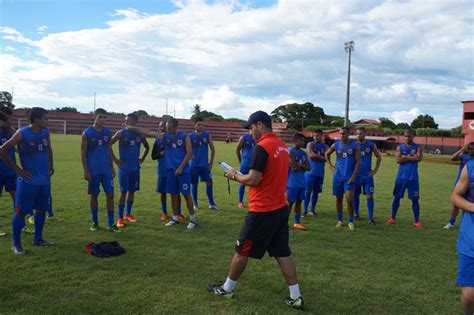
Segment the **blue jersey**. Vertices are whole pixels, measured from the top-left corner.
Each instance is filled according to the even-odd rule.
[[[326,161],[317,161],[310,159],[309,158],[311,169],[308,173],[310,175],[315,176],[324,177],[325,173],[325,165]],[[315,155],[322,157],[324,157],[328,146],[324,143],[318,143],[315,141],[310,142],[312,146],[312,150]]]
[[[457,249],[459,253],[470,257],[474,258],[474,212],[464,211],[462,217],[458,236]],[[471,203],[474,202],[474,160],[469,160],[466,165],[468,174],[469,182],[469,186],[467,191],[465,195],[466,200],[470,201]]]
[[[7,142],[11,136],[12,134],[12,130],[7,128],[0,128],[0,146]],[[16,174],[15,170],[9,166],[0,158],[0,173],[3,175],[7,175]],[[13,162],[16,162],[16,160],[14,148],[10,148],[7,153],[10,158]]]
[[[135,131],[131,131],[125,128],[126,129],[122,129],[121,136],[119,142],[119,150],[120,160],[124,162],[120,167],[121,169],[129,171],[135,171],[140,169],[140,164],[139,160],[141,144],[143,139],[141,134]]]
[[[418,161],[410,161],[399,164],[399,168],[397,176],[398,179],[413,180],[418,180]],[[410,156],[415,156],[420,146],[416,143],[412,143],[411,147],[406,144],[401,144],[400,149],[401,155]]]
[[[360,153],[361,151],[360,159],[360,163],[358,171],[358,176],[368,176],[368,173],[372,171],[372,158],[374,143],[366,140],[363,144],[359,142]]]
[[[291,164],[290,165],[288,174],[288,178],[287,187],[292,188],[304,188],[305,186],[305,171],[301,170],[296,171],[292,169]],[[296,147],[292,147],[288,150],[291,152],[289,153],[293,155],[295,162],[301,164],[306,164],[308,160],[306,153],[304,150],[295,148]]]
[[[100,131],[98,131],[92,126],[85,129],[84,133],[87,139],[87,149],[86,156],[87,164],[89,171],[91,175],[99,175],[112,173],[109,151],[109,144],[111,137],[111,132],[108,128],[104,128]]]
[[[457,183],[459,179],[463,168],[469,160],[474,159],[474,156],[472,156],[467,153],[463,153],[460,158],[460,163],[458,173],[455,180],[455,183]]]
[[[335,143],[336,159],[334,178],[334,180],[339,181],[345,181],[350,179],[353,174],[355,167],[356,161],[355,157],[356,151],[359,147],[358,142],[356,141],[350,141],[346,144],[343,143],[341,139]]]
[[[156,139],[154,143],[154,150],[156,150],[160,152],[160,156],[157,162],[157,169],[158,177],[166,177],[167,175],[166,162],[164,150],[165,150],[165,146],[163,141],[164,140]]]
[[[249,134],[245,134],[243,137],[243,143],[241,151],[242,155],[241,156],[241,165],[248,166],[250,166],[253,152],[253,148],[255,147],[256,143],[252,136]]]
[[[21,140],[18,145],[20,161],[23,169],[31,172],[32,178],[28,179],[24,178],[24,182],[36,186],[50,185],[49,164],[49,130],[43,127],[39,132],[35,132],[32,128],[28,126],[20,129],[22,139]]]
[[[208,167],[208,158],[209,146],[210,136],[207,131],[202,131],[201,134],[198,134],[194,131],[190,133],[190,139],[192,147],[192,153],[193,155],[190,161],[190,167]]]
[[[164,133],[163,139],[165,147],[165,152],[166,166],[167,170],[176,170],[180,165],[184,159],[186,155],[186,138],[187,134],[183,131],[179,131],[176,136],[168,132]],[[187,163],[184,167],[183,172],[190,171]]]

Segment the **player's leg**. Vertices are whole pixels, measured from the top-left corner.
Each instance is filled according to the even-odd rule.
[[[358,220],[360,219],[359,208],[360,210],[360,195],[362,192],[362,180],[361,176],[357,176],[355,184],[355,189],[353,201],[354,207],[354,211],[355,219]]]
[[[180,197],[179,193],[180,193],[178,181],[176,176],[175,175],[174,171],[170,170],[169,170],[167,174],[166,181],[166,190],[171,196],[171,203],[173,215],[173,219],[166,223],[167,224],[165,225],[169,227],[179,223],[178,210],[178,209],[180,205]]]
[[[121,168],[119,168],[118,172],[119,186],[120,192],[118,204],[118,216],[117,227],[121,228],[125,227],[124,221],[124,217],[125,203],[127,192],[129,187],[128,182],[129,184],[129,172]]]
[[[325,177],[317,176],[313,187],[313,191],[311,199],[311,207],[310,214],[315,215],[316,215],[315,210],[319,198],[319,194],[323,191],[322,190],[324,178]]]
[[[420,215],[419,194],[419,185],[418,181],[414,180],[410,180],[408,184],[408,195],[412,202],[412,209],[414,217],[414,227],[417,228],[421,228],[422,224],[420,220]]]
[[[305,188],[303,187],[298,187],[300,188],[296,188],[296,193],[294,207],[294,228],[301,230],[306,230],[306,229],[301,223],[301,206],[304,199],[305,192]]]
[[[307,214],[311,196],[311,194],[313,191],[314,181],[313,179],[314,177],[306,173],[305,176],[305,191],[303,207],[303,216],[304,218]]]
[[[465,311],[465,314],[474,314],[474,258],[463,254],[459,254],[458,276],[456,282],[461,288],[461,302]]]
[[[192,229],[195,227],[196,223],[196,219],[194,214],[194,210],[193,203],[189,189],[191,179],[190,178],[190,173],[186,172],[178,176],[179,190],[185,201],[188,211],[190,215],[190,220],[187,226],[188,229]]]
[[[96,175],[92,175],[91,179],[88,183],[88,193],[90,196],[90,210],[92,222],[92,224],[90,228],[91,231],[97,231],[98,227],[98,198],[100,191],[100,177]]]
[[[372,176],[366,178],[366,180],[364,184],[364,193],[366,194],[367,198],[368,219],[368,223],[372,225],[375,225],[374,216],[374,181]]]
[[[22,246],[21,241],[21,232],[25,225],[25,216],[32,212],[39,190],[38,186],[30,185],[24,182],[23,178],[18,178],[17,183],[17,187],[15,205],[15,212],[12,218],[12,233],[13,237],[12,250],[15,254],[25,254],[25,251]]]
[[[213,181],[210,173],[208,169],[207,171],[208,176],[207,174],[206,188],[206,192],[209,204],[209,208],[212,209],[217,210],[221,210],[217,205],[214,200],[213,191]]]
[[[474,287],[461,287],[461,304],[462,304],[465,311],[465,314],[474,314]]]
[[[45,185],[40,187],[34,208],[36,208],[35,217],[34,216],[35,232],[34,237],[33,244],[37,246],[42,246],[49,247],[55,244],[48,241],[44,240],[43,235],[43,231],[45,223],[46,215],[49,208],[51,208],[51,191],[49,185]]]
[[[404,192],[407,187],[407,181],[405,180],[400,179],[396,178],[395,184],[393,192],[393,197],[391,213],[391,218],[387,219],[387,223],[392,224],[396,223],[396,218],[398,210],[400,206],[400,201],[404,196]]]
[[[238,207],[242,209],[245,207],[243,200],[244,200],[245,189],[245,185],[241,184],[239,186],[238,196],[238,200],[239,202]],[[248,174],[249,172],[249,166],[245,165],[241,165],[240,170],[241,173],[244,174]]]
[[[135,223],[137,222],[133,216],[132,217],[132,212],[135,194],[136,192],[140,190],[140,171],[138,170],[136,171],[132,171],[130,175],[129,182],[129,186],[127,200],[126,216],[125,219],[130,222]]]
[[[192,167],[191,170],[191,185],[193,204],[193,208],[194,210],[198,210],[198,191],[199,173],[199,169],[196,167]]]
[[[453,207],[451,213],[450,219],[448,223],[444,226],[444,229],[453,229],[455,225],[456,219],[458,215],[460,209],[454,206]]]
[[[340,227],[342,226],[343,214],[342,212],[343,208],[343,196],[344,194],[343,181],[338,181],[334,179],[333,180],[333,190],[332,194],[336,197],[336,203],[337,221],[336,227]]]
[[[120,231],[115,224],[114,217],[114,179],[112,175],[113,174],[105,174],[102,178],[101,183],[103,188],[106,195],[106,205],[108,221],[108,230],[112,232],[120,232]]]
[[[169,217],[167,211],[167,203],[166,182],[166,177],[161,176],[163,177],[158,177],[157,182],[157,187],[156,191],[160,194],[160,201],[162,214],[161,216],[161,220],[162,222],[168,220]]]
[[[348,226],[350,230],[354,230],[355,226],[354,225],[354,189],[352,188],[350,188],[345,191],[345,197],[347,205],[348,218],[349,222]]]

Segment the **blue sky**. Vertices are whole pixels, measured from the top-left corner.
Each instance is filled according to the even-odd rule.
[[[351,108],[350,119],[387,117],[398,122],[409,122],[419,114],[432,114],[441,127],[450,128],[460,124],[462,101],[474,99],[473,15],[474,5],[471,1],[328,1],[319,0],[243,1],[22,1],[0,0],[0,66],[4,75],[0,78],[0,89],[10,91],[14,86],[14,102],[20,106],[74,106],[83,111],[90,111],[95,91],[98,105],[119,113],[141,108],[156,115],[164,115],[166,99],[178,117],[189,117],[192,106],[198,102],[204,108],[228,117],[245,118],[257,108],[269,111],[288,102],[312,102],[332,115],[343,115],[347,69],[347,55],[344,51],[344,41],[355,40],[351,84]]]

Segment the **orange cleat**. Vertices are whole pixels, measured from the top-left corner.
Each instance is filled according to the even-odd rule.
[[[124,220],[129,222],[132,223],[137,223],[137,220],[131,215],[126,215],[124,218]]]
[[[179,221],[183,222],[186,221],[186,216],[182,214],[179,214],[178,217]]]
[[[298,223],[297,225],[296,223],[292,226],[296,229],[305,231],[306,229],[303,225]]]
[[[423,225],[421,221],[417,221],[419,222],[414,223],[414,228],[418,228],[416,229],[421,228],[423,227]]]
[[[125,219],[121,219],[119,218],[116,225],[118,228],[123,228],[125,227],[124,220]]]
[[[168,217],[167,213],[163,213],[161,216],[160,221],[161,219],[161,222],[167,221],[169,219],[169,215]]]
[[[238,206],[238,208],[243,209],[245,208],[245,205],[243,203],[239,203]]]
[[[395,224],[396,223],[396,219],[391,218],[387,220],[387,223],[390,224]]]

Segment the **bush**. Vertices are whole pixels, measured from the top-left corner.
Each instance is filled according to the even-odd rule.
[[[419,136],[436,136],[447,137],[451,137],[451,130],[442,129],[426,128],[420,128],[416,129],[416,135]]]

